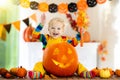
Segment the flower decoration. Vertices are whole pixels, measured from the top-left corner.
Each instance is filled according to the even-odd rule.
[[[93,7],[97,5],[97,1],[95,0],[87,0],[87,4],[89,7]]]
[[[67,13],[68,11],[68,4],[64,3],[62,3],[58,5],[58,11],[61,13]]]
[[[68,8],[69,12],[76,12],[77,10],[77,4],[72,2],[69,4],[68,3]]]
[[[87,10],[88,6],[86,2],[86,0],[80,0],[77,2],[77,6],[79,10]]]
[[[39,3],[35,1],[31,1],[30,4],[30,8],[34,10],[37,10],[38,8]]]
[[[45,2],[41,2],[43,3],[39,3],[38,9],[43,12],[47,12],[48,10],[48,4]]]
[[[89,21],[87,13],[84,11],[79,11],[78,13],[77,22],[77,26],[82,27],[85,29],[87,29],[89,24]]]
[[[58,6],[55,4],[53,3],[49,5],[49,12],[54,13],[58,11]]]

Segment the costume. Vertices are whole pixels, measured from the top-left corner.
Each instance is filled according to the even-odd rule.
[[[42,31],[43,25],[41,24],[39,24],[33,32],[32,35],[36,37],[35,38],[39,39],[42,43],[43,45],[43,49],[44,49],[48,46],[52,44],[63,42],[67,42],[73,45],[74,46],[76,46],[80,41],[80,35],[81,34],[77,33],[75,38],[70,38],[66,36],[62,36],[58,38],[53,39],[55,38],[53,38],[48,34],[45,35],[40,33],[41,29]]]

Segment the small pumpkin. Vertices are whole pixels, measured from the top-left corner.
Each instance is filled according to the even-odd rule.
[[[17,74],[18,68],[14,67],[10,69],[10,73],[16,76]]]
[[[43,61],[43,65],[46,71],[54,75],[59,76],[69,76],[73,75],[76,71],[78,67],[78,58],[75,48],[70,44],[66,42],[62,42],[60,43],[54,44],[49,46],[44,50]]]
[[[77,2],[77,6],[79,10],[87,10],[88,6],[86,2],[86,0],[80,0]]]
[[[83,34],[83,38],[84,42],[90,42],[90,33],[87,31],[86,30]]]
[[[96,68],[93,68],[91,71],[95,72],[95,74],[98,78],[100,72],[100,68],[99,70],[96,66]]]
[[[4,68],[0,68],[0,75],[4,77],[5,77],[6,73],[9,72],[8,70]]]
[[[116,74],[119,78],[120,76],[120,69],[116,69],[115,72],[115,76]]]
[[[104,68],[106,69],[101,69],[100,72],[100,77],[103,78],[110,78],[111,76],[111,74],[108,68]]]
[[[21,66],[20,65],[20,69],[19,67],[17,71],[17,76],[20,78],[24,78],[27,74],[27,70]]]

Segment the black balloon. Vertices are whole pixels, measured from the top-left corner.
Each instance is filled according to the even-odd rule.
[[[97,5],[97,1],[95,0],[87,0],[87,4],[89,7],[93,7]]]
[[[72,2],[73,3],[68,4],[68,8],[69,12],[76,12],[77,10],[77,4]]]
[[[58,6],[55,4],[53,3],[49,5],[49,12],[54,13],[58,11]]]
[[[34,1],[31,1],[30,4],[30,8],[34,10],[38,9],[38,5],[40,4]]]

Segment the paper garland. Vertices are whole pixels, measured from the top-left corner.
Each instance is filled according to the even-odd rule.
[[[47,2],[43,2],[39,3],[35,1],[23,0],[21,0],[21,1],[20,5],[25,8],[29,8],[29,7],[33,10],[37,10],[38,9],[43,12],[47,12],[48,11],[52,13],[54,13],[58,11],[58,12],[62,10],[60,10],[61,8],[58,10],[58,6],[62,4],[66,4],[66,3],[62,3],[58,4],[58,5],[54,3],[48,4]],[[98,4],[96,3],[101,4],[102,4],[106,2],[106,0],[80,0],[76,3],[73,2],[67,3],[67,7],[69,9],[66,9],[70,12],[76,12],[78,10],[82,10],[80,9],[85,10],[89,7],[94,7],[96,5]],[[51,4],[53,5],[55,6],[51,6]]]
[[[0,39],[4,41],[6,40],[7,33],[6,32],[10,33],[11,28],[12,24],[16,29],[16,30],[20,31],[20,25],[21,21],[17,20],[19,21],[12,22],[8,24],[0,24]],[[37,22],[36,15],[37,14],[32,14],[31,16],[23,20],[22,20],[26,25],[27,27],[29,24],[29,18],[30,18],[36,22]]]

